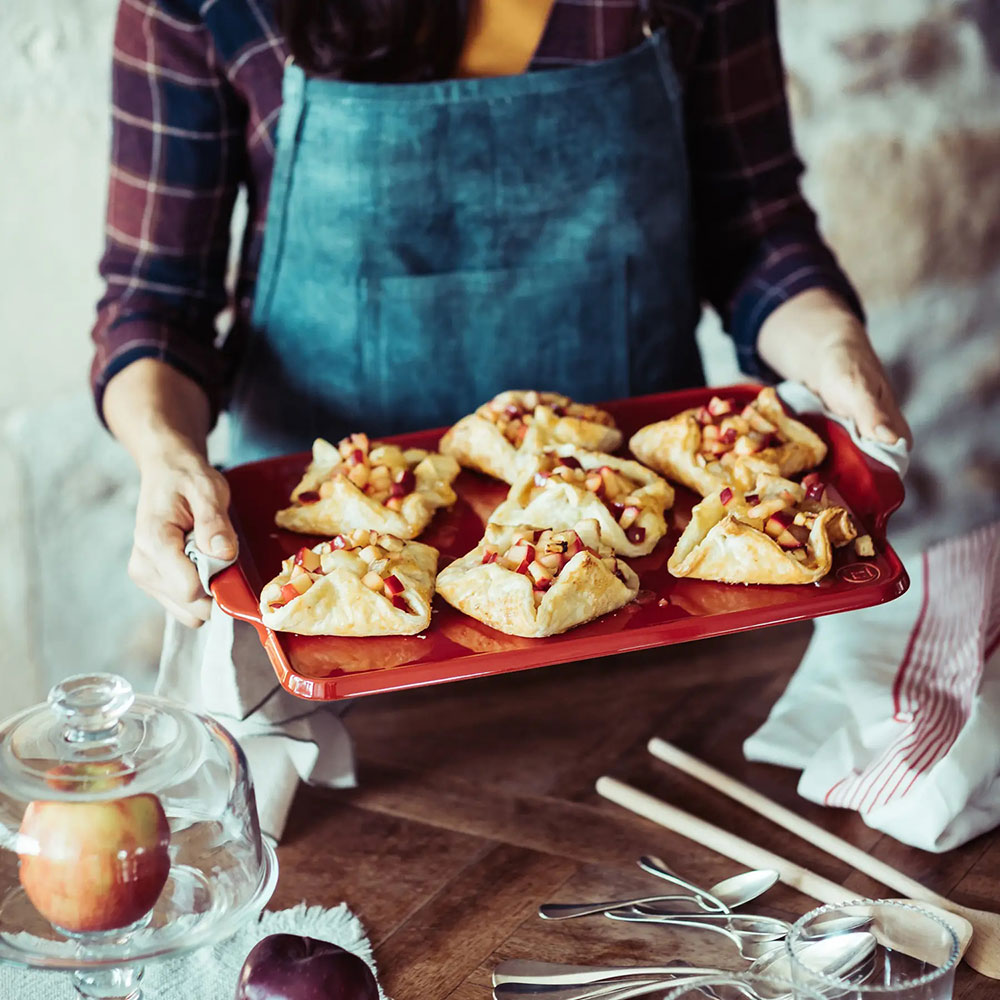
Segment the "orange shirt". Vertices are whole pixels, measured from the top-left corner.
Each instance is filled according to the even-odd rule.
[[[513,75],[526,71],[542,36],[555,0],[474,0],[470,8],[468,33],[457,71],[457,76],[478,77]]]

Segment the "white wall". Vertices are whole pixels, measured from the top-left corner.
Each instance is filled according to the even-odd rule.
[[[997,5],[974,0],[781,0],[782,29],[800,145],[811,168],[809,186],[828,232],[869,302],[873,337],[889,359],[904,394],[908,415],[926,444],[915,469],[907,515],[898,522],[912,544],[997,515],[1000,463],[995,428],[1000,426],[1000,77],[985,42],[989,36],[1000,50]],[[161,621],[154,605],[131,587],[125,577],[136,483],[130,465],[93,419],[86,387],[92,307],[100,292],[95,266],[100,251],[107,135],[107,79],[115,0],[1,0],[0,16],[0,448],[0,631],[0,716],[39,698],[55,679],[78,670],[115,669],[148,686],[156,656]],[[733,372],[729,345],[708,320],[702,333],[714,379],[728,381]]]

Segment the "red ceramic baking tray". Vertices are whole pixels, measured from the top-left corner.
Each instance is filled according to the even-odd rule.
[[[321,539],[276,529],[272,516],[288,499],[309,458],[307,454],[283,456],[233,468],[226,473],[232,490],[232,513],[240,538],[240,560],[212,580],[213,595],[224,612],[255,625],[283,688],[306,700],[334,700],[447,682],[666,645],[871,606],[899,597],[909,585],[905,569],[885,538],[887,518],[903,501],[903,487],[896,474],[859,451],[841,426],[820,416],[803,417],[831,446],[820,473],[853,513],[861,530],[874,536],[877,554],[873,559],[858,560],[850,545],[838,552],[831,574],[817,584],[804,586],[735,586],[695,580],[674,580],[665,564],[697,498],[682,486],[668,518],[669,533],[649,556],[629,561],[641,578],[638,599],[616,612],[559,636],[533,640],[507,636],[459,613],[437,597],[430,629],[418,636],[358,638],[314,637],[270,631],[260,623],[258,595],[264,583],[279,572],[281,560],[302,546]],[[441,550],[440,567],[471,550],[480,538],[487,516],[506,495],[507,485],[464,470],[455,485],[460,500],[450,511],[439,513],[421,539]],[[716,389],[694,389],[605,403],[627,440],[638,427],[708,401],[713,394],[735,397],[741,405],[753,399],[759,387],[744,385]],[[390,439],[405,446],[435,448],[443,429],[439,429],[403,435]]]

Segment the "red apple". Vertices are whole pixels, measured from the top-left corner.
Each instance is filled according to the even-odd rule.
[[[778,538],[793,522],[793,515],[786,510],[782,509],[770,515],[765,524],[765,530],[771,537]]]
[[[723,399],[718,397],[712,397],[707,406],[708,412],[714,417],[718,417],[728,415],[734,411],[734,400],[730,398]]]
[[[158,797],[147,793],[104,801],[31,801],[25,811],[17,842],[20,882],[35,908],[54,925],[75,933],[97,932],[125,927],[140,919],[153,907],[167,880],[170,868],[168,823]],[[68,779],[67,766],[55,769],[50,782],[58,787]],[[104,782],[116,779],[106,773],[85,790],[102,790]]]
[[[249,953],[240,972],[234,1000],[378,1000],[379,992],[372,972],[363,960],[331,943],[293,934],[275,934],[263,938]]]
[[[733,492],[731,488],[725,487],[720,491],[719,498],[723,505],[727,505],[732,500]]]
[[[814,472],[804,476],[801,484],[805,490],[805,497],[810,500],[817,501],[822,501],[825,490],[825,485],[821,480],[818,474]]]
[[[488,564],[496,561],[498,557],[498,552],[490,549],[486,549],[483,554],[482,561],[483,564]]]
[[[308,547],[302,547],[296,554],[294,562],[309,572],[316,572],[320,567],[320,556]]]
[[[571,469],[578,469],[582,468],[581,463],[574,457],[570,455],[561,457],[557,460],[559,464],[563,465]]]
[[[759,495],[756,493],[750,493],[745,496],[745,501],[747,506],[751,507],[756,505],[759,501]]]
[[[395,596],[401,593],[406,589],[396,575],[389,575],[383,580],[386,591],[391,596]]]
[[[407,613],[413,613],[412,609],[406,599],[401,595],[395,595],[391,597],[391,601],[394,607],[404,611]]]

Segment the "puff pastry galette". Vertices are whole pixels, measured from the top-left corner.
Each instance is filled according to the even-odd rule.
[[[557,634],[620,608],[636,596],[640,584],[635,573],[601,542],[598,522],[589,519],[580,522],[572,529],[557,531],[489,524],[482,540],[474,550],[442,570],[437,579],[437,591],[458,610],[502,632],[524,637],[542,637]]]
[[[436,509],[452,505],[457,499],[451,484],[461,470],[453,458],[421,449],[401,449],[395,445],[372,442],[363,434],[352,434],[335,446],[320,438],[314,442],[312,460],[291,496],[291,506],[277,512],[275,522],[280,527],[299,532],[330,535],[359,528],[372,529],[406,539],[416,538],[430,521]]]
[[[568,443],[592,450],[614,451],[623,440],[610,414],[594,406],[577,403],[558,393],[512,390],[501,393],[450,428],[442,438],[439,446],[442,453],[453,456],[463,466],[477,470],[510,483],[516,478],[522,456],[536,453],[546,446]]]
[[[634,455],[643,463],[706,496],[727,485],[750,490],[759,472],[767,472],[787,476],[815,467],[823,461],[828,450],[822,439],[802,423],[786,415],[775,390],[769,386],[761,390],[756,400],[741,409],[730,399],[713,397],[706,406],[683,411],[672,418],[643,427],[630,439],[629,446]]]
[[[849,543],[857,534],[852,518],[844,508],[829,504],[819,474],[813,473],[805,477],[801,485],[778,476],[764,474],[758,477],[754,492],[746,494],[737,487],[726,486],[703,499],[692,511],[692,516],[667,564],[671,575],[732,583],[777,584],[808,584],[823,578],[831,568],[834,548]]]
[[[498,524],[546,526],[555,529],[569,529],[584,518],[598,521],[601,540],[621,555],[636,557],[649,554],[666,532],[664,511],[674,504],[674,490],[666,481],[637,462],[620,459],[605,453],[578,449],[570,444],[544,450],[524,465],[507,498],[491,515],[490,520]]]
[[[263,624],[272,629],[310,635],[363,636],[416,634],[429,626],[438,553],[434,547],[365,529],[357,529],[310,548],[305,547],[283,561],[281,572],[262,589],[260,606]]]

